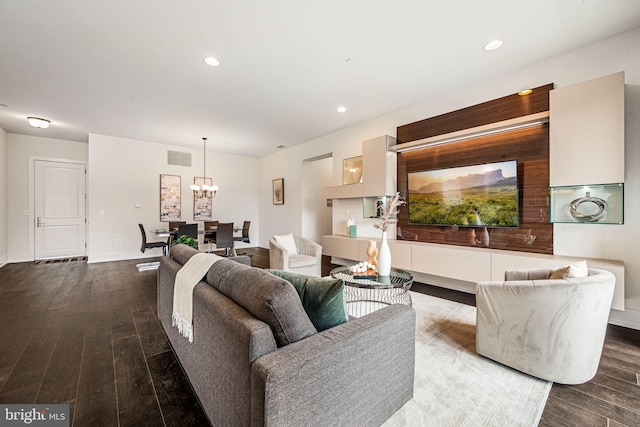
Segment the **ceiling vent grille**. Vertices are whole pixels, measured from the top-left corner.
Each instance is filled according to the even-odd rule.
[[[174,165],[191,167],[191,153],[175,151],[168,150],[168,161],[167,159],[169,165]]]

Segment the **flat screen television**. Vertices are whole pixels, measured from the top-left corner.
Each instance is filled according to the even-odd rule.
[[[519,227],[517,160],[499,162],[408,173],[408,208],[410,224],[439,225],[454,225],[468,227]]]

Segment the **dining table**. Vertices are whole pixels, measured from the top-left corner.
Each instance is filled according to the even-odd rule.
[[[170,234],[174,236],[177,235],[178,229],[171,230],[165,229],[156,229],[151,231],[159,237],[168,237]],[[205,229],[198,229],[198,235],[204,235],[205,233],[216,232],[218,227],[213,226]],[[236,232],[240,232],[243,228],[240,226],[235,226],[234,224],[233,231]]]
[[[171,230],[165,229],[155,229],[151,231],[157,236],[160,237],[167,237],[171,236],[171,241],[179,236],[177,236],[178,229]],[[212,226],[205,229],[198,229],[198,237],[205,235],[205,233],[213,233],[217,232],[217,226]],[[234,233],[242,231],[242,227],[234,225],[233,229]],[[170,252],[171,245],[170,241],[168,249]],[[208,248],[211,249],[211,247]]]

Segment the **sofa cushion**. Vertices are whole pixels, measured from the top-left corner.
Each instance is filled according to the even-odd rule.
[[[255,317],[269,325],[273,332],[278,347],[284,346],[315,334],[317,331],[305,312],[300,299],[294,287],[288,282],[261,269],[251,267],[225,259],[221,259],[213,265],[206,276],[206,281],[215,288],[241,306]]]
[[[284,235],[274,235],[273,237],[276,242],[287,250],[289,256],[297,255],[298,253],[294,237],[291,233]]]
[[[346,322],[348,317],[344,295],[344,281],[340,279],[319,278],[285,271],[275,270],[267,270],[275,275],[281,277],[291,283],[299,294],[304,309],[314,326],[319,332],[333,327]]]
[[[317,258],[312,256],[306,255],[294,255],[289,257],[289,268],[295,268],[308,266],[318,264]]]
[[[581,261],[570,264],[570,268],[568,278],[575,278],[588,277],[589,273],[587,264],[585,260]]]
[[[586,261],[579,261],[566,266],[564,266],[553,271],[548,279],[557,279],[576,278],[587,277],[589,273]]]

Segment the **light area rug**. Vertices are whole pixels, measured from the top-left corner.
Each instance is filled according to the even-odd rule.
[[[476,311],[474,307],[410,291],[417,317],[416,330],[416,359],[414,397],[384,423],[384,427],[415,426],[493,426],[537,426],[546,402],[552,383],[524,374],[479,355],[475,352],[475,335]]]

